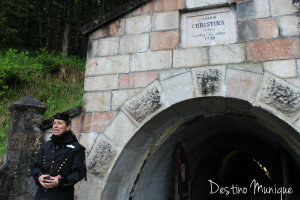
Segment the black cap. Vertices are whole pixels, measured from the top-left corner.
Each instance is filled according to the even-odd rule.
[[[64,120],[66,123],[70,123],[71,121],[69,115],[66,113],[57,113],[54,117],[54,119]]]

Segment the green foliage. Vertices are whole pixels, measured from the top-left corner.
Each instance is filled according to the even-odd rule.
[[[57,112],[62,112],[72,107],[82,104],[84,73],[85,60],[77,57],[63,57],[59,54],[52,52],[48,52],[45,48],[35,52],[18,51],[14,49],[10,49],[0,54],[0,158],[3,156],[4,152],[9,123],[9,114],[8,107],[17,100],[27,95],[31,95],[46,105],[48,109],[45,114],[45,118],[49,118]]]
[[[0,0],[0,48],[7,48],[28,49],[35,50],[46,47],[48,49],[56,51],[61,51],[63,45],[65,28],[70,27],[70,33],[68,45],[69,53],[68,55],[77,55],[83,57],[86,55],[87,45],[87,37],[83,36],[80,30],[84,25],[102,17],[121,5],[128,4],[128,0],[74,0],[63,0],[36,1],[20,0],[16,1],[8,0]],[[70,16],[66,14],[70,12]]]
[[[42,1],[36,1],[20,0],[16,1],[6,0],[0,0],[0,48],[7,48],[28,49],[35,50],[46,47],[51,50],[61,51],[64,37],[64,29],[66,26],[67,1],[56,0]],[[71,49],[70,55],[78,55],[82,57],[86,56],[86,39],[80,32],[80,28],[85,24],[97,18],[100,11],[99,7],[100,1],[94,0],[85,1],[73,0],[73,6],[69,9],[73,10],[71,18],[71,27],[70,31],[72,34],[69,44]]]
[[[38,65],[34,65],[34,64],[28,55],[30,53],[26,52],[17,53],[17,50],[13,49],[9,49],[4,55],[0,55],[0,87],[1,85],[0,91],[4,92],[10,88],[15,88],[19,86],[21,84],[29,82],[31,79],[31,75],[36,73],[36,72],[40,70],[40,66]]]

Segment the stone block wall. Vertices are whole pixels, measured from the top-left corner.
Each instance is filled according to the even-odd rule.
[[[109,123],[113,120],[121,105],[126,101],[138,93],[149,84],[167,74],[172,75],[194,67],[207,67],[217,65],[225,65],[229,68],[239,69],[243,75],[244,71],[269,72],[300,87],[299,60],[300,55],[299,36],[299,18],[297,14],[297,8],[291,1],[267,0],[216,0],[212,1],[176,0],[154,0],[106,26],[92,33],[89,37],[89,48],[87,56],[84,101],[85,113],[78,117],[76,124],[78,124],[77,130],[88,134],[92,132],[97,134],[103,132]],[[224,44],[220,45],[188,48],[182,48],[181,40],[180,19],[182,14],[181,9],[193,9],[213,8],[219,6],[234,6],[237,19],[237,29],[238,41],[234,44]],[[99,120],[101,114],[101,126]]]
[[[136,131],[149,119],[162,110],[183,100],[199,97],[217,96],[241,99],[263,107],[294,126],[300,128],[299,114],[298,109],[300,105],[300,38],[298,8],[292,4],[292,0],[214,0],[210,1],[194,0],[153,0],[104,27],[97,30],[89,35],[89,44],[87,56],[84,92],[84,112],[76,120],[76,129],[82,138],[88,138],[89,143],[87,147],[90,152],[88,159],[89,176],[93,178],[90,182],[99,182],[97,197],[101,196],[111,169],[120,152]],[[189,12],[218,9],[225,6],[235,15],[236,41],[220,44],[201,45],[191,47],[183,45],[182,34],[182,16]],[[87,196],[88,192],[80,189],[78,195],[79,199]],[[108,155],[99,154],[99,150],[108,152]],[[88,188],[85,184],[79,188]]]

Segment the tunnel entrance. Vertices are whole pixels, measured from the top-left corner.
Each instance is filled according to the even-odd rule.
[[[177,105],[155,117],[141,128],[126,146],[117,161],[110,175],[107,188],[104,192],[104,199],[116,194],[125,199],[140,200],[200,200],[241,200],[245,199],[258,200],[292,200],[300,198],[299,187],[300,183],[299,140],[299,134],[285,122],[258,108],[250,107],[251,111],[237,112],[221,106],[217,98],[216,105],[204,106],[201,101],[195,99],[189,102],[182,102],[181,105]],[[184,152],[185,162],[185,183],[183,183],[178,170],[178,144]],[[241,101],[236,101],[239,105],[243,104],[249,107],[249,104]],[[206,109],[204,114],[202,109]],[[128,170],[127,174],[124,169]]]
[[[144,184],[156,183],[157,191],[167,194],[167,199],[181,200],[186,199],[199,200],[197,199],[206,200],[214,199],[223,200],[238,200],[242,199],[265,200],[295,199],[298,194],[296,188],[300,185],[299,178],[299,169],[289,154],[285,149],[284,145],[279,142],[280,138],[276,138],[271,132],[250,118],[237,115],[227,114],[207,117],[197,117],[185,123],[169,138],[164,143],[149,159],[146,164],[136,186],[136,195],[142,191],[147,189]],[[185,167],[186,172],[184,178],[187,182],[180,182],[180,173],[178,173],[178,156],[176,156],[176,145],[178,141],[185,152],[186,161],[184,161]],[[290,189],[290,194],[288,198],[283,194],[282,187],[286,192]],[[166,191],[160,191],[163,187]]]
[[[201,148],[198,147],[198,157],[191,173],[191,199],[211,199],[228,200],[251,199],[258,200],[262,199],[267,200],[286,199],[284,194],[278,193],[279,187],[292,188],[294,193],[299,182],[296,176],[299,177],[298,170],[292,168],[296,165],[281,146],[272,146],[266,142],[252,136],[241,133],[227,133],[229,134],[217,135],[205,141],[206,145],[206,154],[201,157]],[[290,199],[294,199],[295,192],[293,195],[289,195]]]

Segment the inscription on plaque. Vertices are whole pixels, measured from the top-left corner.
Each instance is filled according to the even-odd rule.
[[[220,9],[215,9],[195,12],[183,14],[182,19],[182,46],[185,47],[208,46],[217,45],[215,44],[233,43],[237,41],[236,21],[235,14],[228,8],[222,8]]]

